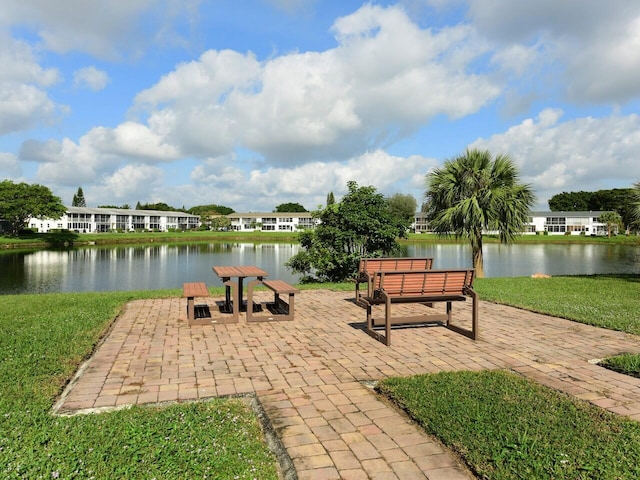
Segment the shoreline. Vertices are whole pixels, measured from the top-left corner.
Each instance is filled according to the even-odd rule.
[[[259,243],[298,243],[298,233],[251,232],[247,233],[227,232],[213,232],[189,232],[167,233],[161,232],[76,234],[36,234],[31,238],[17,239],[6,237],[0,237],[0,250],[52,248],[59,247],[103,246],[116,245],[131,245],[157,243],[163,244],[180,243],[223,242],[233,241]],[[596,244],[640,246],[640,236],[619,235],[611,238],[574,235],[522,235],[513,243],[528,244]],[[465,244],[466,240],[461,240],[450,237],[441,237],[431,234],[409,234],[408,238],[398,240],[400,244]],[[482,240],[486,243],[500,243],[496,235],[485,235]]]

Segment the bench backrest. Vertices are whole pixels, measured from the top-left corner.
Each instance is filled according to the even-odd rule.
[[[452,270],[395,271],[383,271],[376,273],[376,288],[384,291],[388,296],[424,296],[457,295],[465,294],[466,290],[472,287],[475,274],[475,269],[454,269]]]
[[[363,258],[360,260],[359,271],[369,274],[380,271],[391,271],[395,270],[402,271],[425,270],[431,270],[433,263],[433,258],[429,258],[419,257],[415,258],[405,257],[398,257],[396,258]]]

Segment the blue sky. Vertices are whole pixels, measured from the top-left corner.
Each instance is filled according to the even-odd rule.
[[[383,194],[407,193],[422,201],[426,173],[468,148],[488,148],[492,153],[508,153],[519,166],[522,181],[531,184],[538,198],[537,209],[546,209],[548,198],[559,192],[630,187],[640,179],[640,2],[633,0],[536,0],[410,0],[390,2],[287,0],[129,0],[125,2],[22,0],[4,5],[0,12],[0,178],[46,185],[68,205],[80,185],[90,206],[164,202],[177,207],[217,203],[240,211],[270,211],[282,202],[298,202],[311,210],[323,204],[329,191],[341,197],[349,180],[376,187]]]

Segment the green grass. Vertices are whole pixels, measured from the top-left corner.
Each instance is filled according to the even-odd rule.
[[[640,478],[640,423],[604,411],[588,403],[579,401],[510,373],[502,371],[450,372],[384,380],[378,386],[379,391],[392,399],[403,408],[428,432],[438,437],[448,446],[457,451],[479,477],[495,480],[526,479],[582,479],[615,480]]]
[[[154,478],[173,479],[196,478],[277,478],[276,461],[263,441],[259,422],[247,404],[239,399],[218,399],[214,401],[157,407],[136,407],[115,412],[71,417],[53,417],[51,408],[57,396],[83,359],[88,357],[125,302],[137,298],[180,295],[178,291],[129,292],[3,296],[0,314],[0,478]]]
[[[492,371],[488,372],[451,372],[405,378],[387,379],[379,384],[379,391],[393,400],[430,433],[436,436],[457,452],[481,478],[501,479],[640,479],[640,423],[618,416],[586,402],[580,401],[507,372]],[[474,286],[482,299],[515,306],[610,329],[640,334],[639,299],[640,295],[640,275],[594,275],[543,279],[521,278],[500,278],[478,279]],[[628,354],[606,360],[603,366],[631,375],[640,371],[640,354]]]
[[[640,275],[631,275],[617,274],[615,275],[568,276],[556,276],[544,279],[535,279],[528,277],[478,279],[474,284],[474,289],[478,292],[481,299],[522,308],[609,329],[640,335],[640,324],[638,298],[640,298]]]
[[[129,244],[159,242],[164,243],[218,241],[239,241],[275,243],[280,242],[298,242],[298,232],[235,232],[189,231],[187,232],[138,232],[130,233],[42,234],[35,233],[16,238],[0,236],[0,248],[12,248],[19,245],[28,246],[39,246],[46,247],[49,243],[58,245],[70,238],[76,246],[91,243],[102,245],[115,244]],[[640,236],[631,236],[619,235],[611,238],[574,235],[570,236],[560,235],[521,235],[517,241],[526,244],[548,244],[613,244],[640,245]],[[399,243],[447,244],[445,243],[466,244],[466,242],[452,237],[442,237],[432,234],[418,234],[410,233],[407,239],[401,239]],[[483,238],[484,243],[499,243],[497,236],[488,235]]]
[[[224,399],[159,407],[139,407],[108,413],[70,417],[53,417],[50,412],[53,403],[82,360],[88,357],[125,302],[138,298],[180,296],[179,289],[156,292],[124,292],[3,296],[0,312],[0,478],[277,478],[275,461],[262,440],[258,421],[243,401]],[[409,411],[425,429],[459,452],[481,477],[495,480],[516,478],[593,479],[628,479],[640,477],[640,424],[612,414],[506,372],[453,372],[383,381],[379,389]],[[596,325],[637,334],[640,275],[599,275],[578,277],[479,279],[475,286],[482,299],[509,304]],[[352,292],[353,283],[300,285],[301,289],[324,288]]]
[[[640,354],[635,354],[626,352],[603,360],[598,364],[603,367],[620,373],[638,378],[640,378]]]

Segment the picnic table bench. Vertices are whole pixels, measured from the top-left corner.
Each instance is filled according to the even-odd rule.
[[[387,258],[361,258],[359,265],[358,274],[354,280],[355,284],[355,303],[361,306],[366,307],[360,288],[360,284],[367,283],[366,296],[371,297],[375,288],[378,286],[374,284],[376,277],[375,272],[386,271],[420,271],[432,269],[433,262],[433,258],[427,257],[389,257]]]
[[[247,290],[247,299],[246,318],[247,322],[255,322],[281,320],[290,321],[294,319],[294,306],[295,294],[300,291],[283,280],[275,280],[257,279],[249,282]],[[273,302],[269,302],[255,306],[253,302],[254,288],[260,284],[264,285],[274,293],[274,298]],[[269,313],[266,315],[255,315],[255,309],[261,311],[263,306]],[[288,295],[288,302],[279,296],[281,295]]]
[[[195,298],[199,298],[208,297],[210,294],[208,288],[204,282],[183,283],[183,298],[187,297],[187,318],[190,326],[195,325],[207,324],[211,321],[210,319],[206,320],[196,319],[196,313]]]
[[[434,322],[442,324],[451,330],[475,340],[478,335],[478,296],[472,287],[475,274],[475,269],[455,269],[451,270],[393,271],[382,271],[376,272],[374,281],[375,287],[371,295],[363,296],[362,300],[367,310],[366,332],[373,337],[386,345],[390,345],[391,326],[396,325],[426,324]],[[414,316],[392,317],[392,303],[417,303],[432,304],[437,302],[446,302],[446,314],[427,314]],[[452,301],[465,301],[468,296],[472,298],[472,325],[470,330],[452,324]],[[373,313],[373,306],[384,304],[385,311],[384,318],[374,318]],[[380,334],[375,328],[384,325],[384,335]]]

